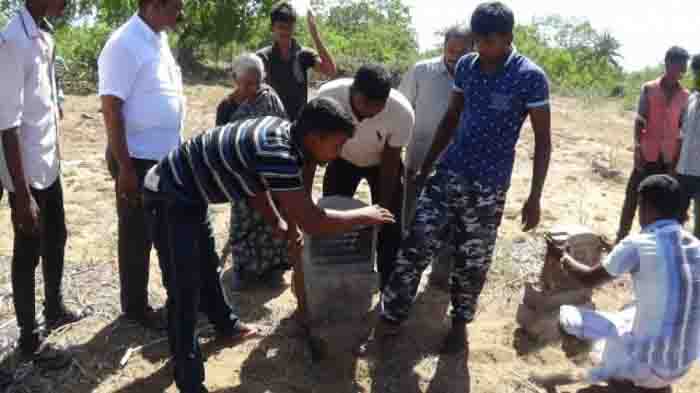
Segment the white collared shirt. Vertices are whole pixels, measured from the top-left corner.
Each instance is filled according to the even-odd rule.
[[[407,151],[407,158],[406,165],[408,169],[417,170],[421,167],[431,146],[437,128],[448,108],[450,96],[454,82],[453,76],[449,73],[442,56],[418,62],[402,79],[399,89],[411,104],[415,111],[416,119],[413,137]]]
[[[399,91],[392,89],[383,111],[373,117],[359,121],[354,115],[350,102],[350,90],[353,80],[349,78],[344,78],[329,82],[322,86],[318,93],[318,97],[329,97],[338,101],[353,117],[356,127],[355,136],[346,142],[341,153],[341,158],[359,167],[367,167],[380,165],[382,154],[387,144],[392,147],[399,148],[406,146],[410,141],[415,119],[414,112],[410,104]]]
[[[123,114],[128,148],[131,157],[140,159],[160,160],[180,143],[182,128],[185,117],[185,100],[181,72],[172,53],[165,32],[156,33],[136,14],[110,36],[98,59],[99,95],[104,96],[108,95],[117,97],[123,101]]]
[[[0,131],[18,128],[24,173],[29,186],[35,189],[45,189],[52,185],[58,177],[60,169],[57,132],[58,118],[55,77],[53,61],[55,46],[53,39],[50,34],[39,29],[36,23],[24,6],[0,34]],[[14,192],[14,184],[9,174],[4,154],[4,149],[0,149],[0,181],[9,192]]]

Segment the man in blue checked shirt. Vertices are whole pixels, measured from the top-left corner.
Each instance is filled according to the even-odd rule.
[[[700,353],[700,241],[683,229],[681,221],[684,215],[681,186],[670,175],[653,175],[644,180],[638,190],[640,234],[628,236],[617,245],[603,262],[593,267],[586,266],[564,252],[562,259],[563,266],[587,287],[597,287],[626,273],[630,274],[634,283],[635,303],[616,313],[603,313],[580,307],[564,305],[560,308],[559,325],[565,336],[565,349],[572,349],[577,340],[592,341],[603,340],[601,363],[591,370],[559,374],[532,376],[533,382],[545,387],[583,382],[592,383],[606,382],[617,391],[634,391],[639,388],[670,392],[670,387],[688,372]]]
[[[549,91],[546,74],[532,61],[516,52],[512,45],[514,18],[512,11],[500,1],[480,4],[471,17],[471,26],[478,52],[464,55],[456,65],[455,80],[448,110],[439,125],[431,148],[417,176],[418,185],[430,173],[437,158],[441,156],[434,172],[430,175],[417,203],[416,215],[398,257],[397,265],[382,294],[382,316],[373,336],[379,341],[397,334],[399,325],[407,319],[416,294],[422,273],[450,240],[457,251],[450,281],[452,299],[452,327],[442,348],[443,352],[458,352],[466,350],[467,338],[466,327],[474,318],[478,298],[482,290],[490,266],[515,159],[515,148],[524,121],[529,115],[535,135],[535,155],[531,191],[522,211],[523,230],[527,231],[537,226],[540,219],[540,199],[548,168],[551,149],[550,128]],[[368,348],[364,346],[359,349],[360,355]]]

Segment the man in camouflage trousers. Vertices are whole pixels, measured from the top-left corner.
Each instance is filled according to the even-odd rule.
[[[551,153],[549,90],[545,73],[531,61],[518,53],[512,46],[514,18],[509,8],[498,1],[479,5],[470,20],[479,53],[464,55],[457,63],[454,86],[448,109],[437,130],[430,150],[415,180],[415,184],[423,184],[426,175],[433,170],[433,164],[440,158],[417,203],[416,216],[398,255],[396,267],[382,293],[382,313],[373,335],[380,343],[386,338],[398,334],[400,324],[406,320],[418,289],[422,273],[449,241],[457,250],[450,281],[452,297],[452,325],[442,348],[443,353],[462,352],[467,348],[467,324],[473,320],[479,295],[484,285],[491,260],[515,161],[515,149],[525,118],[530,118],[534,134],[535,146],[531,190],[522,210],[523,231],[537,227],[540,219],[540,201]]]
[[[467,183],[456,172],[446,170],[436,172],[429,180],[418,201],[418,208],[409,237],[402,248],[394,274],[399,277],[402,285],[398,286],[389,286],[384,292],[384,304],[386,310],[390,310],[394,316],[407,316],[412,303],[405,300],[415,297],[421,278],[421,274],[435,257],[431,252],[443,250],[450,242],[459,246],[456,251],[454,265],[450,280],[450,289],[453,307],[452,318],[467,321],[472,321],[478,298],[484,284],[489,267],[506,198],[505,190]]]

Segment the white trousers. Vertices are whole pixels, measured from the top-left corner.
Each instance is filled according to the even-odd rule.
[[[599,365],[588,372],[587,381],[592,384],[611,380],[628,381],[640,387],[654,389],[669,386],[686,374],[689,368],[681,370],[662,370],[650,367],[631,356],[631,349],[634,345],[634,338],[631,333],[637,306],[628,306],[619,312],[613,313],[600,312],[580,307],[565,305],[560,307],[559,323],[564,331],[580,339],[595,342],[593,357]]]

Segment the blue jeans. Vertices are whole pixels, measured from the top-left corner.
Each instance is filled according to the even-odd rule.
[[[187,205],[162,195],[146,192],[146,208],[152,223],[154,244],[157,249],[165,287],[167,291],[168,333],[170,348],[175,360],[175,383],[182,393],[199,392],[205,377],[203,361],[196,334],[197,315],[199,310],[205,313],[219,334],[226,335],[232,334],[237,328],[238,318],[226,303],[219,281],[218,268],[219,261],[216,252],[213,233],[208,217],[206,205]]]

